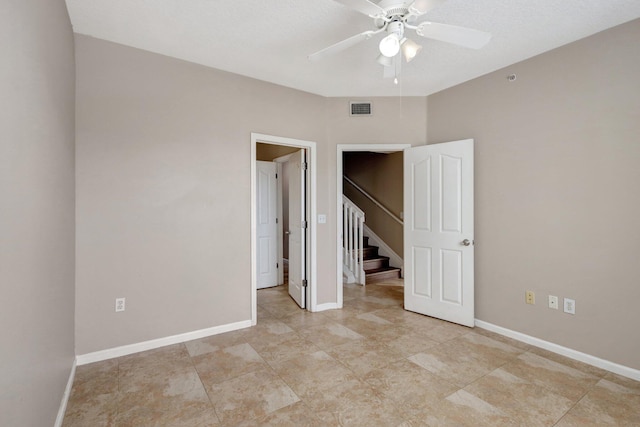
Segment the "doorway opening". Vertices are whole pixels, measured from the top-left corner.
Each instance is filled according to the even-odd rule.
[[[272,153],[271,161],[278,160],[279,165],[288,161],[290,156],[294,161],[298,157],[298,162],[292,161],[305,171],[301,173],[301,182],[298,182],[300,202],[294,205],[300,206],[298,228],[293,227],[289,230],[283,229],[281,219],[278,235],[280,241],[285,231],[289,231],[298,237],[289,241],[290,245],[298,249],[299,256],[295,266],[288,265],[290,283],[296,286],[296,281],[291,279],[291,273],[301,277],[292,297],[299,305],[310,311],[315,311],[317,303],[316,279],[317,275],[316,256],[316,148],[315,142],[255,133],[251,133],[251,295],[252,326],[257,323],[257,295],[259,271],[258,250],[259,243],[257,214],[258,210],[257,195],[258,160],[264,160],[263,153],[259,156],[258,152],[268,151]],[[283,277],[284,265],[279,265],[278,283],[282,283]],[[278,260],[283,258],[284,245],[280,245]],[[292,252],[292,247],[288,247],[288,251]],[[290,256],[287,258],[296,259]]]
[[[408,144],[339,144],[337,147],[337,169],[336,173],[337,188],[336,192],[337,196],[336,202],[337,210],[336,214],[337,222],[337,228],[336,245],[337,253],[336,286],[337,304],[338,308],[342,308],[344,299],[343,278],[344,251],[343,247],[344,219],[343,210],[344,178],[345,168],[344,159],[346,153],[359,152],[381,153],[388,154],[400,152],[412,146]]]

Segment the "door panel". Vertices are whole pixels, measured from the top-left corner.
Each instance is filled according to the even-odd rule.
[[[415,213],[412,217],[413,229],[420,230],[430,231],[432,227],[432,217],[430,208],[431,204],[431,191],[422,191],[422,186],[413,186],[413,190],[412,194],[414,202],[413,204]],[[431,158],[427,157],[412,165],[412,175],[411,182],[417,182],[424,183],[427,189],[431,187]]]
[[[271,162],[257,161],[256,174],[257,181],[256,185],[257,245],[256,249],[257,253],[257,289],[274,286],[277,286],[278,275],[277,264],[277,208],[276,164]]]
[[[445,250],[441,250],[441,266],[442,278],[441,282],[442,286],[442,297],[443,301],[460,305],[462,302],[461,298],[462,294],[461,284],[462,285],[461,269],[462,267],[462,255],[461,251]]]
[[[405,251],[405,309],[469,326],[474,325],[474,281],[473,212],[473,139],[447,143],[416,147],[405,150],[404,162],[405,202],[405,228],[404,233]],[[471,243],[467,247],[463,243],[465,238]]]
[[[413,282],[415,285],[415,294],[431,298],[432,292],[432,271],[431,262],[432,258],[431,253],[431,248],[415,247],[413,249],[414,270],[413,268]]]
[[[442,221],[442,231],[461,233],[461,209],[462,205],[461,196],[461,159],[448,156],[441,156],[441,178],[440,183],[441,185],[440,192],[442,200],[442,213],[441,217]]]
[[[289,282],[288,289],[290,295],[301,308],[305,308],[305,303],[306,289],[303,282],[306,278],[306,229],[305,225],[306,217],[306,183],[305,156],[304,149],[292,154],[292,156],[288,163],[290,164],[289,185],[289,266],[288,280]]]

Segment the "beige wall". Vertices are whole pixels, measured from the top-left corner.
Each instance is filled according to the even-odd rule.
[[[0,43],[1,47],[0,91],[0,287],[2,304],[0,311],[0,426],[53,426],[74,359],[73,315],[74,311],[74,57],[72,30],[63,0],[37,0],[33,1],[3,1],[0,6]]]
[[[475,137],[476,227],[476,312],[479,319],[631,367],[640,370],[640,309],[639,263],[640,159],[640,48],[640,20],[637,20],[428,97],[428,136],[431,143]],[[545,307],[548,294],[576,299],[576,316]],[[524,305],[524,293],[527,288],[536,292],[537,305]],[[506,75],[517,74],[516,82],[507,82]]]
[[[400,219],[403,209],[403,152],[398,152],[389,154],[365,152],[346,152],[344,156],[343,168],[344,174]],[[343,188],[344,194],[365,212],[365,224],[401,257],[403,257],[403,226],[386,213],[349,183],[345,182]]]
[[[76,312],[77,354],[81,354],[250,319],[250,133],[257,132],[318,142],[320,159],[327,158],[323,121],[325,105],[320,97],[84,36],[76,36],[78,129],[77,134],[77,305]],[[333,279],[334,260],[328,240],[318,242],[319,280],[323,284]],[[327,210],[327,190],[319,187],[318,209]],[[115,297],[126,297],[126,312],[114,313]],[[319,289],[319,302],[327,302],[335,291]],[[318,176],[321,187],[328,179],[321,159]]]
[[[360,99],[349,98],[327,98],[327,136],[332,148],[332,156],[335,157],[335,145],[340,144],[400,144],[423,145],[426,141],[426,121],[427,103],[425,97],[372,97],[365,100],[372,102],[372,116],[357,117],[349,115],[349,101],[360,101]]]
[[[480,319],[637,368],[638,340],[624,339],[634,332],[625,319],[638,323],[631,301],[639,296],[632,283],[638,268],[632,264],[638,229],[633,220],[640,202],[630,183],[638,182],[637,145],[630,143],[638,131],[638,108],[633,89],[638,68],[637,21],[429,97],[373,98],[374,117],[349,117],[348,98],[324,98],[83,36],[77,36],[78,105],[77,348],[79,354],[248,319],[250,315],[249,281],[250,131],[318,142],[318,213],[329,215],[327,224],[318,225],[318,304],[336,302],[336,144],[423,144],[428,139],[430,143],[473,137],[476,141],[477,314]],[[542,302],[548,293],[576,298],[578,315],[572,316],[547,309]],[[522,301],[525,288],[538,292],[538,305],[526,306]],[[114,314],[113,305],[115,297],[127,297],[127,312]],[[611,224],[622,224],[632,232],[613,233]],[[518,73],[515,83],[507,83],[506,74]]]
[[[400,126],[391,129],[384,121],[349,117],[347,99],[328,99],[77,34],[77,283],[76,328],[77,354],[81,354],[250,319],[250,304],[250,132],[317,141],[317,211],[328,215],[327,224],[318,224],[318,304],[336,302],[336,143],[423,143],[426,139],[426,98],[374,98],[377,113]],[[113,309],[115,297],[127,297],[127,311],[116,314]]]

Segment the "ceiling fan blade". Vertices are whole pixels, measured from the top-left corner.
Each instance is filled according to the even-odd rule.
[[[308,56],[308,60],[316,61],[333,54],[349,48],[361,42],[370,38],[374,35],[380,31],[373,31],[369,30],[353,36],[323,49]]]
[[[416,26],[416,32],[419,36],[450,43],[473,49],[479,49],[486,45],[492,37],[490,33],[472,29],[445,24],[429,22],[423,22]]]
[[[334,0],[350,8],[366,15],[374,17],[379,15],[386,16],[386,11],[376,4],[368,0]]]
[[[415,0],[409,7],[409,11],[414,15],[418,16],[422,15],[439,6],[447,0]]]

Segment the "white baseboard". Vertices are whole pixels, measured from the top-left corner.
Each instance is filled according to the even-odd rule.
[[[402,258],[394,251],[375,233],[364,223],[364,235],[369,237],[369,242],[374,246],[378,246],[380,255],[390,257],[390,265],[396,267],[401,268],[401,277],[403,277],[404,269],[404,262]]]
[[[316,305],[314,312],[317,312],[329,310],[342,308],[336,303],[327,303],[323,304],[320,304]]]
[[[77,361],[78,360],[74,359],[71,370],[65,390],[63,395],[59,409],[54,426],[55,427],[61,427],[64,419],[68,402],[73,384],[75,376]]]
[[[218,326],[171,336],[118,347],[76,356],[77,365],[83,365],[95,362],[106,360],[140,352],[179,343],[245,328],[252,326],[251,320],[242,321]]]
[[[639,381],[640,381],[640,370],[635,369],[606,360],[537,338],[483,321],[475,319],[475,326],[494,332],[499,334],[561,355],[605,370]]]

